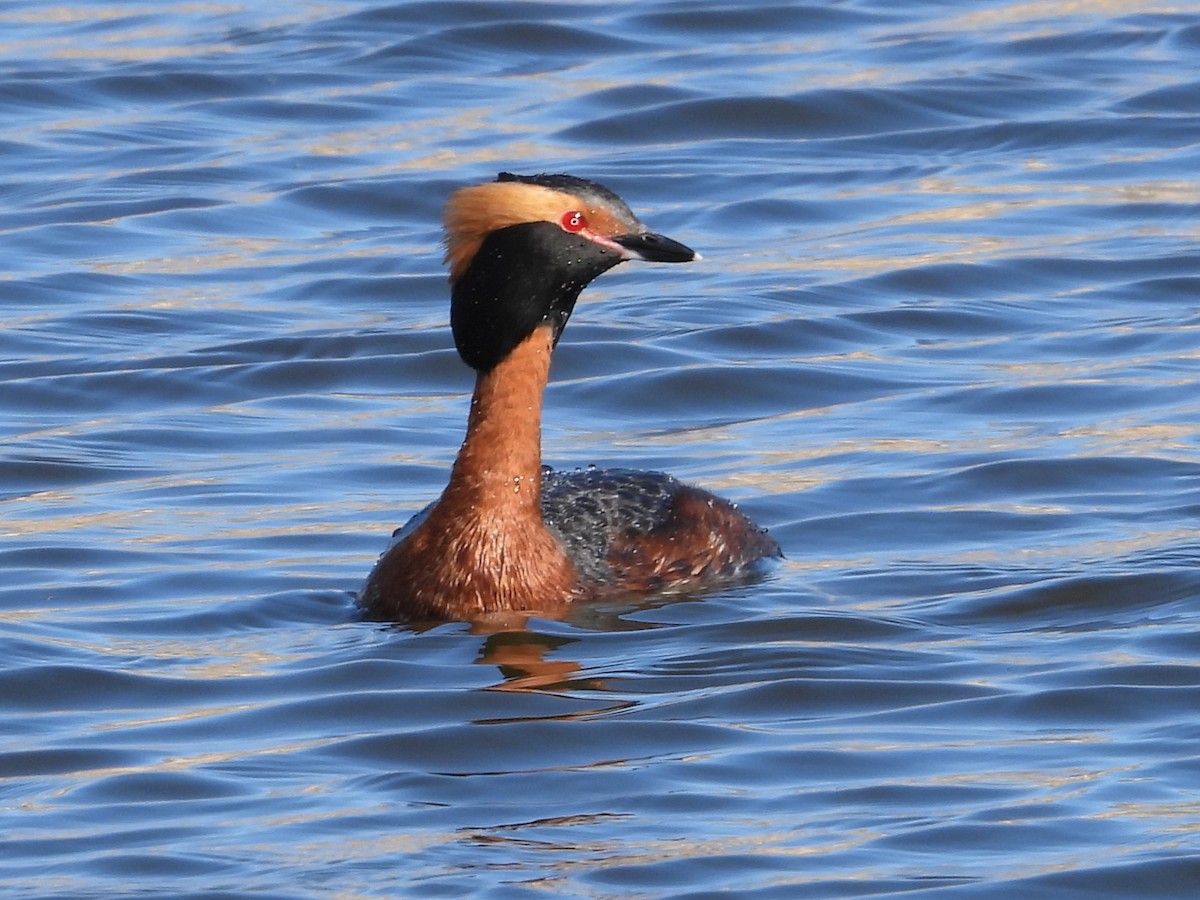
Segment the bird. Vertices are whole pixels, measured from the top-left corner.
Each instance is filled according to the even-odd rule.
[[[502,171],[495,180],[460,188],[449,197],[443,214],[445,257],[451,290],[450,327],[459,357],[476,372],[465,435],[441,495],[397,530],[358,594],[368,617],[391,622],[471,621],[512,612],[559,614],[578,601],[698,589],[757,569],[759,561],[783,555],[777,542],[729,501],[661,472],[586,467],[564,472],[543,467],[541,453],[542,402],[553,353],[582,290],[596,277],[628,259],[679,264],[700,258],[690,247],[648,229],[617,194],[593,181],[567,174],[517,175]]]

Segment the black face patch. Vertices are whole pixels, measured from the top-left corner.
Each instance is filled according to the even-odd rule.
[[[481,372],[493,368],[539,325],[550,324],[556,342],[583,288],[597,276],[622,261],[620,255],[580,236],[567,233],[551,222],[531,222],[504,228],[487,235],[467,269],[452,287],[451,326],[459,354],[467,364]]]

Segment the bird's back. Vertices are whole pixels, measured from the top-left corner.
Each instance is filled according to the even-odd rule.
[[[582,579],[600,594],[694,586],[706,581],[734,576],[760,559],[781,556],[778,544],[728,501],[661,472],[592,468],[562,472],[547,468],[543,470],[541,508],[546,527],[557,538],[579,570]]]

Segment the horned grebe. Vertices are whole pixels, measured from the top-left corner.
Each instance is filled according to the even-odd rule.
[[[365,582],[360,601],[371,617],[405,621],[468,619],[503,611],[556,611],[573,600],[695,587],[737,574],[759,559],[782,555],[776,542],[726,500],[661,473],[620,470],[551,471],[542,467],[540,441],[541,409],[552,353],[582,289],[597,276],[627,259],[683,263],[698,258],[694,250],[648,230],[616,194],[593,182],[567,175],[518,176],[502,172],[496,181],[461,189],[450,198],[444,215],[446,255],[452,292],[450,320],[457,351],[477,373],[465,437],[442,495],[399,530]]]

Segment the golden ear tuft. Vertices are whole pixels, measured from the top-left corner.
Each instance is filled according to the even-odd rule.
[[[450,281],[455,282],[470,264],[488,234],[499,229],[522,223],[544,221],[557,222],[564,212],[583,208],[581,201],[574,196],[542,186],[518,182],[494,182],[464,188],[454,193],[447,202],[443,217],[446,250],[444,260],[450,268]]]

